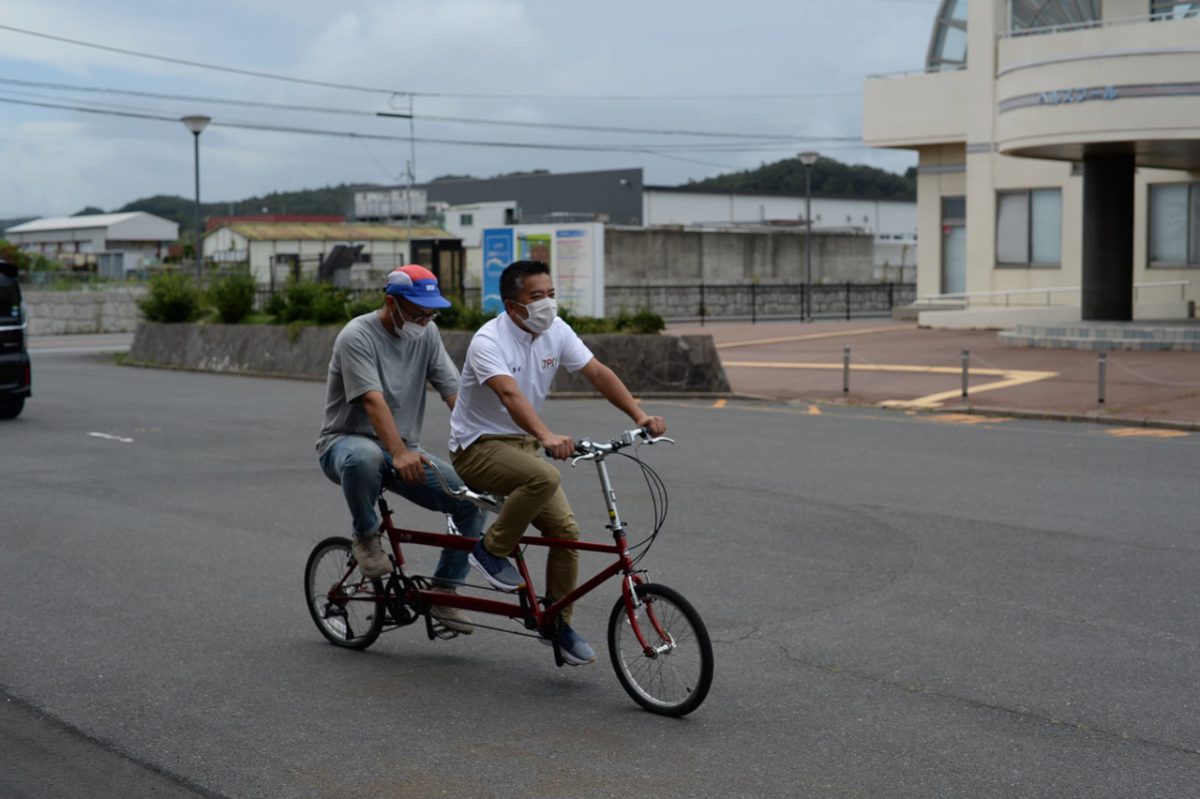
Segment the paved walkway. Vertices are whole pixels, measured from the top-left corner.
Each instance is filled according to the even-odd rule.
[[[884,321],[727,323],[671,325],[667,333],[707,333],[714,337],[733,390],[738,395],[779,401],[859,404],[925,411],[1093,420],[1133,427],[1160,427],[1200,431],[1200,352],[1109,351],[1102,404],[1097,351],[1022,348],[1000,345],[995,331],[956,331],[921,329],[913,323]],[[133,334],[30,337],[29,347],[36,361],[37,353],[127,350]],[[962,350],[969,350],[968,397],[962,398]],[[843,353],[850,347],[849,392],[843,392]]]
[[[673,334],[704,333],[713,335],[735,394],[780,401],[857,404],[911,409],[1089,420],[1128,425],[1200,430],[1200,352],[1108,351],[1102,404],[1100,400],[1099,354],[1095,351],[1009,347],[998,342],[996,331],[962,331],[919,329],[914,323],[885,321],[817,322],[720,323],[673,325],[666,331]],[[843,391],[843,348],[850,348],[849,391]],[[968,396],[962,397],[963,349],[969,352]]]

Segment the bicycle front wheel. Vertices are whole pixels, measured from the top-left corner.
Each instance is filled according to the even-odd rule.
[[[703,622],[694,607],[676,591],[660,584],[649,583],[635,586],[642,603],[630,618],[623,598],[618,600],[611,613],[608,626],[608,648],[616,675],[627,693],[647,711],[678,718],[693,711],[706,699],[713,677],[714,661],[711,642]],[[653,652],[647,653],[638,639],[637,631]]]
[[[343,537],[331,537],[318,544],[308,558],[305,574],[306,603],[315,624],[324,637],[334,645],[359,650],[367,648],[378,638],[385,621],[384,588],[382,580],[366,578],[359,572],[351,551],[351,541]]]

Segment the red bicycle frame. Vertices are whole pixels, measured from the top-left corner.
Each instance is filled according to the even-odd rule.
[[[425,588],[416,588],[416,596],[422,603],[449,606],[523,620],[534,629],[543,630],[567,606],[573,603],[616,574],[623,573],[627,577],[622,582],[622,595],[630,618],[641,603],[636,597],[635,586],[644,582],[634,569],[623,530],[618,528],[614,533],[614,545],[536,536],[523,536],[512,554],[525,584],[519,592],[525,602],[507,602]],[[616,555],[616,560],[562,598],[543,608],[534,589],[530,573],[521,550],[522,546],[537,546]],[[391,521],[391,511],[382,497],[379,502],[384,521],[383,526],[397,565],[402,571],[406,563],[400,546],[401,542],[467,551],[474,549],[476,539],[445,533],[436,533],[394,527]],[[639,626],[633,625],[639,643],[648,654],[654,651],[645,640]],[[659,636],[666,636],[655,617],[649,614]]]

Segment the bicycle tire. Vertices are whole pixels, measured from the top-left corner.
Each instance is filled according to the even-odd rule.
[[[706,698],[713,678],[714,660],[711,642],[706,628],[696,609],[677,591],[658,583],[646,583],[635,586],[643,605],[635,610],[638,626],[648,643],[655,648],[667,644],[670,648],[653,657],[645,655],[626,610],[624,598],[618,599],[611,612],[608,627],[608,644],[611,661],[618,679],[631,698],[648,712],[679,718],[697,709]],[[654,618],[669,640],[658,634]]]
[[[311,616],[318,629],[329,642],[340,647],[356,650],[367,649],[379,636],[385,623],[384,586],[380,578],[368,579],[356,572],[343,585],[343,579],[351,569],[355,568],[350,539],[343,537],[330,537],[317,544],[309,555],[305,571],[305,588],[306,602]],[[341,584],[357,595],[372,593],[379,598],[373,603],[361,600],[338,602],[330,596],[331,589]]]

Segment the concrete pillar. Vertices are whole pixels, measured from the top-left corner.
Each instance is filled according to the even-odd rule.
[[[1133,154],[1112,154],[1087,157],[1084,161],[1083,182],[1082,301],[1082,319],[1100,321],[1131,321],[1133,314],[1134,160]]]

